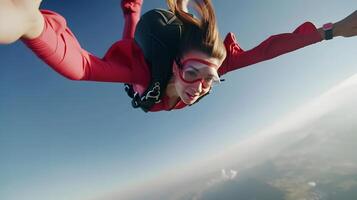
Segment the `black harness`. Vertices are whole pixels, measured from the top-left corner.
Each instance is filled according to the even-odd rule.
[[[151,73],[151,80],[148,87],[145,92],[141,95],[134,91],[133,86],[129,84],[125,84],[125,90],[132,99],[132,106],[135,108],[141,108],[147,113],[153,105],[160,102],[165,92],[168,83],[172,75],[172,65],[177,55],[180,41],[185,30],[189,28],[189,26],[187,26],[170,11],[161,9],[155,9],[150,11],[149,11],[143,15],[137,25],[134,39],[143,52],[145,59],[149,66]]]

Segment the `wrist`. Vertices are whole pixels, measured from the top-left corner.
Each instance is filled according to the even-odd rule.
[[[341,27],[340,23],[336,22],[338,23],[331,23],[332,25],[332,37],[331,39],[335,37],[342,36],[341,31]],[[322,27],[318,29],[318,31],[323,39],[326,40],[326,29],[325,31],[324,27]],[[327,24],[329,24],[328,22]]]
[[[334,24],[330,22],[331,23],[327,23],[322,26],[322,29],[324,33],[324,37],[322,37],[326,40],[330,40],[333,39],[334,35]]]

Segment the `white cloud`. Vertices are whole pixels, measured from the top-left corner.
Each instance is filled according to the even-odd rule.
[[[312,181],[307,183],[309,184],[308,185],[311,187],[316,187],[317,183],[316,185],[316,182]]]
[[[231,179],[234,179],[236,177],[237,173],[237,171],[231,170],[230,171],[231,175]]]
[[[231,169],[227,171],[224,169],[223,170],[222,168],[221,173],[223,179],[228,179],[230,180],[235,178],[237,174],[237,171]]]
[[[225,169],[222,169],[221,172],[222,178],[225,179],[229,179],[229,177],[226,172]]]
[[[224,181],[232,180],[236,178],[238,173],[237,171],[232,169],[228,170],[224,169],[221,169],[220,175],[219,177],[215,177],[209,180],[206,185],[209,186],[211,186],[215,184],[220,183]]]

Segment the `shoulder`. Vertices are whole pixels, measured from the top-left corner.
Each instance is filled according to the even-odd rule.
[[[227,56],[230,52],[231,53],[234,51],[243,51],[243,50],[240,46],[234,33],[230,32],[226,35],[226,36],[224,40],[224,44],[227,51]]]
[[[225,36],[224,43],[226,50],[227,54],[226,57],[221,66],[219,69],[219,74],[222,75],[228,72],[229,71],[228,69],[230,66],[234,57],[244,52],[244,51],[240,46],[234,33],[230,32]]]

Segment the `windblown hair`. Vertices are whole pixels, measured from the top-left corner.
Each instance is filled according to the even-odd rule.
[[[180,59],[186,51],[195,50],[205,53],[209,56],[220,59],[221,60],[225,58],[226,54],[226,50],[223,42],[220,36],[218,31],[215,13],[212,5],[211,0],[188,0],[193,3],[193,7],[199,15],[197,18],[183,10],[183,4],[185,0],[167,0],[168,7],[177,17],[185,23],[188,28],[184,30],[183,37],[180,44],[178,56]]]

